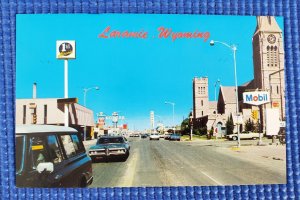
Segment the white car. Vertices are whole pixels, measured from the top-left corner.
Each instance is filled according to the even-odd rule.
[[[159,140],[160,139],[160,135],[156,133],[154,133],[150,135],[149,139],[152,140]]]
[[[259,134],[261,133],[257,133],[249,132],[243,131],[245,132],[241,132],[240,135],[240,139],[257,139],[259,138]],[[236,140],[238,139],[238,135],[236,134],[233,134],[225,136],[228,138],[226,139],[232,140]]]

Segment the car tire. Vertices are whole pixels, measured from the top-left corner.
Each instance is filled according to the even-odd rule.
[[[95,157],[91,157],[92,163],[95,163],[96,162],[96,158]]]
[[[79,182],[78,186],[81,188],[83,188],[87,187],[87,183],[85,178],[83,177],[82,177]]]
[[[235,136],[233,136],[232,139],[234,141],[236,141],[238,138]]]

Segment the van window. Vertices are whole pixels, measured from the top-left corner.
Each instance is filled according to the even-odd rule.
[[[55,135],[49,135],[47,138],[47,143],[48,147],[49,157],[52,163],[57,164],[61,162],[62,160],[62,156],[61,152],[59,148],[57,139]]]
[[[72,134],[71,136],[74,146],[75,149],[77,153],[80,153],[85,151],[85,150],[82,145],[82,144],[79,140],[78,136],[76,134]]]
[[[51,162],[51,160],[49,158],[45,142],[45,137],[37,136],[33,136],[35,137],[31,137],[30,144],[31,142],[31,149],[30,147],[32,163],[31,164],[33,169],[37,169],[36,168],[39,163],[47,162]]]
[[[76,155],[76,150],[74,146],[74,144],[72,140],[71,135],[61,135],[60,137],[62,141],[63,147],[65,151],[67,158],[69,158],[75,155]]]
[[[17,172],[21,170],[22,170],[23,166],[24,158],[24,150],[25,136],[16,136],[16,154],[15,152],[16,158],[16,172]]]

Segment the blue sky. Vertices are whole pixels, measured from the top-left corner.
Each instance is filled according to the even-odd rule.
[[[167,101],[175,102],[175,121],[178,125],[188,114],[192,107],[192,77],[209,76],[209,99],[214,101],[214,84],[218,78],[222,85],[229,86],[234,84],[233,58],[232,53],[229,49],[221,45],[209,46],[209,40],[216,40],[237,45],[237,65],[238,85],[253,79],[252,36],[256,27],[256,18],[247,16],[211,16],[189,15],[154,15],[114,14],[92,15],[88,14],[32,15],[17,15],[17,38],[16,43],[17,51],[16,98],[32,98],[32,85],[35,81],[38,85],[37,98],[64,98],[64,61],[56,59],[56,40],[76,40],[76,60],[69,60],[69,97],[78,97],[79,103],[83,105],[83,89],[99,85],[100,91],[92,90],[87,93],[87,107],[93,110],[96,118],[96,113],[103,112],[108,115],[117,110],[125,117],[125,121],[131,129],[142,129],[150,127],[150,111],[153,110],[161,119],[165,125],[172,125],[172,107],[163,103]],[[175,32],[210,32],[210,37],[205,43],[203,39],[178,39],[173,42],[171,38],[163,39],[158,38],[158,30],[161,26],[171,28]],[[120,38],[101,39],[97,36],[108,26],[119,31],[148,31],[148,39]],[[278,24],[283,30],[283,18],[277,17]]]

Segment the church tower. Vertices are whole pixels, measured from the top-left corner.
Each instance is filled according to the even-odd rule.
[[[196,76],[193,80],[193,108],[194,118],[197,118],[208,115],[209,113],[209,107],[208,88],[208,78],[206,77],[202,77],[198,78]]]
[[[258,16],[257,19],[257,26],[252,40],[253,48],[254,79],[254,85],[255,89],[263,90],[270,92],[270,103],[266,104],[265,108],[278,108],[280,112],[280,117],[282,121],[285,115],[285,107],[284,103],[285,91],[284,68],[284,48],[282,31],[278,25],[276,21],[275,17],[267,16]]]

